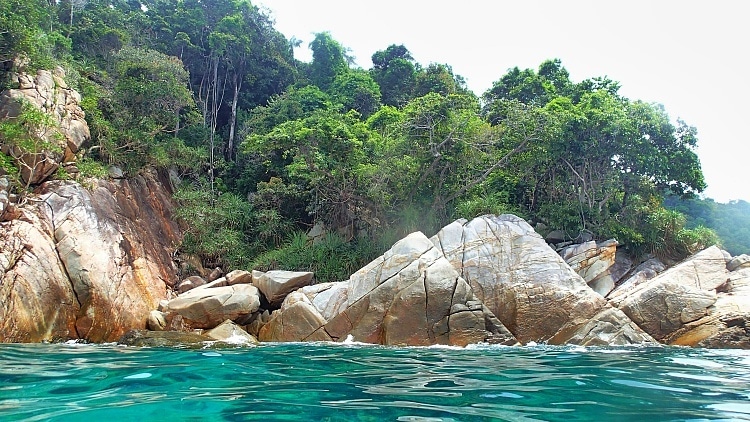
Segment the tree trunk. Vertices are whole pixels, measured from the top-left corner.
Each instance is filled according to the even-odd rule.
[[[242,82],[242,78],[239,71],[235,71],[233,74],[232,86],[233,84],[233,96],[231,106],[231,111],[229,125],[229,134],[226,153],[226,157],[227,161],[233,161],[235,157],[235,150],[236,148],[234,140],[236,131],[238,97],[241,89]]]

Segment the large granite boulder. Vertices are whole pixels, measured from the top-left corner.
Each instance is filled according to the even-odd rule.
[[[314,274],[311,272],[299,272],[279,270],[275,270],[264,273],[257,273],[252,278],[252,282],[264,295],[272,307],[279,307],[288,294],[298,289],[311,283]]]
[[[650,279],[644,280],[634,280],[641,282],[624,284],[610,295],[611,303],[618,307],[645,331],[661,342],[672,343],[683,333],[685,325],[698,321],[712,313],[717,300],[717,288],[724,286],[729,278],[729,273],[726,268],[727,262],[725,255],[718,247],[713,246],[696,254],[690,258]]]
[[[689,315],[692,317],[666,336],[663,341],[676,345],[712,348],[735,348],[750,349],[750,268],[736,265],[738,260],[732,259],[726,267],[734,269],[726,275],[726,282],[718,286],[713,290],[706,291],[706,295],[714,298],[712,304],[704,309],[691,303],[687,309],[698,309]],[[703,285],[707,288],[714,282]],[[708,250],[712,255],[716,251]]]
[[[459,220],[443,228],[432,240],[471,288],[481,302],[523,343],[532,342],[598,344],[606,339],[610,343],[620,344],[649,342],[653,340],[616,309],[612,309],[604,298],[592,290],[580,276],[522,219],[512,215],[478,217],[470,221]],[[615,319],[620,326],[612,324]]]
[[[45,182],[23,207],[18,207],[17,216],[0,224],[4,244],[0,248],[2,284],[0,290],[0,341],[38,341],[80,338],[95,342],[114,341],[131,329],[145,328],[149,314],[166,295],[167,288],[174,286],[176,270],[172,257],[173,248],[180,240],[179,230],[172,218],[171,195],[156,173],[147,171],[130,180],[98,181],[90,190],[74,182]]]
[[[163,312],[173,312],[181,315],[190,327],[208,329],[216,327],[226,320],[233,320],[250,315],[258,310],[260,306],[260,293],[256,287],[248,284],[225,285],[226,280],[222,278],[213,282],[190,290],[169,301]]]
[[[59,67],[52,71],[39,70],[36,75],[20,74],[16,76],[18,88],[0,92],[0,120],[16,117],[21,113],[21,101],[25,101],[52,117],[54,126],[41,135],[44,141],[59,145],[59,150],[25,151],[6,143],[2,148],[3,153],[11,155],[20,162],[21,176],[24,181],[32,185],[36,185],[51,177],[62,163],[75,161],[75,154],[90,137],[89,129],[85,119],[85,114],[80,106],[81,97],[79,93],[68,87],[64,80],[65,72]]]
[[[267,341],[340,340],[350,337],[358,341],[382,344],[407,344],[412,345],[451,344],[462,345],[482,341],[510,344],[521,342],[571,343],[588,345],[629,344],[655,341],[618,309],[614,308],[600,295],[593,291],[525,221],[515,216],[505,215],[498,217],[480,217],[469,222],[460,220],[447,226],[430,240],[420,233],[412,234],[398,242],[386,253],[351,276],[347,282],[305,287],[288,296],[279,311],[272,314],[269,322],[260,329],[260,340]]]
[[[352,275],[347,282],[304,288],[288,296],[279,311],[273,313],[269,322],[260,329],[261,341],[307,341],[314,340],[341,341],[348,338],[367,343],[398,345],[427,345],[440,344],[463,345],[485,341],[512,344],[516,341],[491,313],[475,296],[471,288],[423,233],[413,233],[395,244],[389,251]]]

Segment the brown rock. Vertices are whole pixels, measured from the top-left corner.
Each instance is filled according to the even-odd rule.
[[[726,260],[722,251],[714,246],[696,254],[687,260],[648,280],[612,296],[612,302],[642,328],[656,339],[663,342],[673,342],[686,325],[698,321],[712,313],[713,305],[718,301],[716,289],[721,286],[725,286],[729,276],[726,266]]]
[[[0,341],[35,341],[66,338],[83,338],[93,342],[114,341],[127,331],[136,328],[145,328],[149,314],[166,295],[166,287],[175,285],[175,270],[170,249],[179,241],[179,232],[171,217],[172,205],[169,192],[165,190],[155,173],[145,172],[135,179],[112,182],[101,181],[90,191],[73,182],[48,182],[41,186],[16,219],[3,223],[3,235],[20,242],[1,247],[0,256],[7,256],[9,264],[2,271],[3,281],[0,288],[0,323],[4,327],[0,332]],[[24,305],[16,304],[14,298],[23,298]]]

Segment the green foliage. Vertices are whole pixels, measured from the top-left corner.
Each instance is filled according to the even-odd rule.
[[[355,110],[361,114],[363,118],[367,118],[379,109],[381,96],[379,87],[367,72],[360,70],[350,70],[339,74],[335,78],[330,89],[333,98],[344,106],[344,111]]]
[[[454,218],[465,218],[469,220],[475,217],[491,214],[493,215],[510,214],[514,214],[523,218],[523,213],[515,206],[508,203],[507,193],[503,192],[498,192],[493,194],[484,196],[475,196],[458,201],[455,207],[454,214]]]
[[[373,54],[372,59],[373,66],[370,72],[373,78],[379,84],[383,104],[397,107],[402,106],[413,98],[412,90],[415,82],[416,72],[414,61],[409,51],[402,45],[390,45],[386,50],[380,51]]]
[[[688,195],[706,188],[696,153],[696,129],[680,121],[674,124],[661,106],[622,98],[617,81],[595,77],[575,84],[559,59],[544,61],[536,70],[515,68],[502,75],[479,100],[448,64],[419,65],[404,46],[394,44],[373,54],[371,70],[352,69],[344,47],[328,33],[318,33],[310,45],[314,59],[308,64],[293,59],[294,40],[286,40],[260,8],[245,0],[41,1],[6,0],[0,4],[0,63],[25,53],[36,67],[66,60],[75,79],[93,138],[79,163],[82,175],[102,176],[107,166],[114,163],[132,173],[147,165],[175,168],[195,186],[179,190],[179,216],[186,229],[183,250],[200,255],[208,264],[236,267],[315,269],[320,280],[341,280],[401,236],[418,229],[430,235],[454,218],[509,211],[575,235],[582,230],[615,237],[634,251],[677,258],[713,241],[711,233],[695,225],[710,226],[708,214],[687,223],[661,209],[661,191]],[[53,146],[38,144],[49,137],[35,135],[33,121],[7,120],[0,128],[5,143],[32,151]],[[303,234],[289,235],[323,221],[333,234],[313,246]],[[16,177],[24,171],[9,156],[1,156],[0,165]],[[200,180],[210,174],[211,187]]]
[[[11,116],[0,121],[0,141],[4,146],[10,159],[4,159],[3,168],[15,172],[10,174],[16,182],[24,182],[26,190],[28,189],[35,173],[38,169],[36,164],[38,159],[37,154],[56,153],[58,154],[62,152],[61,142],[62,136],[56,123],[51,115],[44,112],[26,100],[16,100],[17,113],[11,113]]]
[[[101,163],[90,158],[86,157],[75,162],[79,171],[79,175],[83,178],[91,178],[102,179],[107,177],[108,173],[107,167],[106,167]]]
[[[718,244],[719,240],[717,235],[709,229],[700,226],[693,229],[685,229],[686,217],[677,211],[661,208],[649,215],[645,229],[651,229],[644,234],[652,253],[661,258],[671,260],[678,261],[711,245]]]
[[[200,256],[204,262],[214,266],[221,266],[225,268],[246,268],[250,261],[251,252],[249,236],[252,232],[252,210],[250,204],[239,197],[230,193],[224,193],[213,199],[211,193],[204,184],[199,186],[187,186],[180,188],[173,197],[180,203],[175,215],[186,227],[181,248],[183,252]]]
[[[0,3],[0,64],[12,61],[23,56],[27,58],[31,69],[50,68],[55,64],[56,57],[55,53],[67,54],[69,50],[69,45],[57,32],[48,30],[52,25],[51,9],[45,0],[5,0]]]
[[[345,72],[348,68],[344,48],[335,40],[331,36],[329,32],[321,32],[316,34],[314,40],[310,43],[313,59],[310,65],[310,79],[316,85],[325,90],[328,89],[338,75]]]
[[[182,109],[193,106],[192,96],[187,87],[188,75],[180,60],[153,50],[130,47],[124,47],[115,56],[115,67],[117,78],[114,88],[114,100],[118,107],[119,113],[114,117],[121,127],[134,127],[153,136],[169,128],[174,128],[179,119],[179,114]]]
[[[251,264],[251,268],[263,271],[278,269],[283,269],[299,271],[311,271],[315,273],[315,279],[317,283],[341,281],[347,280],[349,276],[382,253],[380,245],[365,238],[350,242],[346,242],[340,235],[329,233],[316,243],[303,232],[294,232],[281,247],[267,252],[257,257]]]
[[[722,246],[733,255],[750,254],[750,203],[743,201],[732,201],[728,203],[717,203],[710,199],[688,198],[683,198],[671,195],[665,199],[665,207],[679,211],[686,216],[686,227],[690,228],[707,227],[713,230],[719,236]]]

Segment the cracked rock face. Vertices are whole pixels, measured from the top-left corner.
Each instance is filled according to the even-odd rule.
[[[305,287],[289,295],[280,309],[260,331],[260,340],[267,341],[343,340],[348,337],[366,343],[420,345],[442,344],[463,345],[479,342],[510,344],[531,342],[566,343],[590,345],[643,343],[655,341],[618,309],[611,307],[602,296],[594,292],[526,222],[514,216],[480,217],[471,221],[459,220],[447,226],[430,240],[420,233],[414,233],[398,242],[387,252],[351,276],[347,282]]]
[[[660,342],[673,343],[686,325],[698,321],[711,313],[718,298],[716,289],[725,284],[729,276],[726,259],[722,251],[714,246],[696,254],[692,257],[652,278],[636,284],[624,284],[611,295],[611,302],[620,309],[642,328]]]
[[[149,314],[166,295],[167,286],[174,286],[176,272],[171,257],[171,249],[179,239],[178,227],[171,219],[170,194],[155,174],[145,173],[137,178],[113,182],[101,181],[91,192],[74,182],[47,182],[40,187],[38,197],[34,197],[21,212],[21,217],[2,223],[2,240],[0,246],[0,267],[3,271],[0,292],[0,341],[50,341],[80,338],[95,342],[114,341],[130,329],[145,328]]]
[[[662,342],[677,345],[714,348],[737,348],[750,349],[750,269],[737,265],[737,258],[728,261],[721,249],[714,246],[698,253],[655,277],[633,286],[628,286],[615,296],[613,302],[645,330]]]
[[[432,240],[486,306],[522,343],[535,342],[587,344],[626,344],[654,341],[620,312],[612,309],[604,298],[592,290],[582,278],[522,219],[512,215],[478,217],[471,221],[459,220],[443,228]]]
[[[25,209],[21,218],[0,223],[0,287],[0,340],[4,342],[31,342],[64,340],[76,337],[75,324],[80,307],[63,265],[57,258],[51,224]]]
[[[413,233],[395,244],[389,251],[352,275],[347,282],[305,287],[287,296],[280,310],[272,314],[271,320],[260,329],[261,341],[342,341],[348,338],[366,343],[396,345],[428,345],[439,344],[462,345],[490,340],[500,343],[513,344],[517,341],[476,298],[470,286],[464,281],[436,247],[421,233]]]

